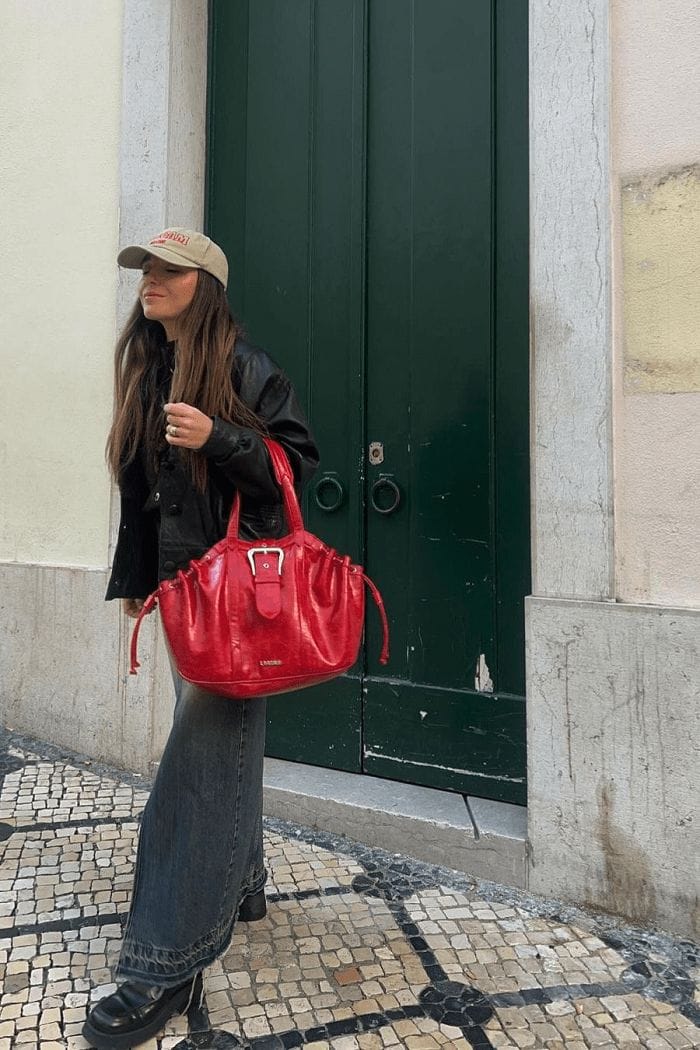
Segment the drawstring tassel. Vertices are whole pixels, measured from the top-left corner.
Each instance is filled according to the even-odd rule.
[[[381,618],[383,633],[383,644],[379,660],[382,665],[387,665],[389,658],[389,633],[388,622],[382,598],[378,590],[370,578],[363,573],[363,579],[369,588],[373,598],[376,604]]]
[[[157,602],[156,594],[154,593],[147,598],[142,607],[133,630],[130,649],[130,675],[137,675],[137,669],[141,666],[138,660],[137,653],[139,631],[143,618],[151,612]]]

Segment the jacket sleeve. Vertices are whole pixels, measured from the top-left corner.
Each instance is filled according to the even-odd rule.
[[[115,552],[106,597],[106,601],[118,598],[144,598],[154,590],[158,582],[158,533],[157,514],[142,510],[148,495],[148,487],[139,456],[128,466],[120,484],[120,521]]]
[[[241,388],[241,396],[266,426],[270,437],[279,442],[288,454],[298,490],[302,488],[314,473],[319,461],[319,455],[291,382],[281,370],[273,366],[261,375],[259,366],[248,379],[244,376]],[[281,496],[265,446],[259,434],[253,430],[214,417],[211,435],[201,450],[242,494],[258,502],[279,503]]]

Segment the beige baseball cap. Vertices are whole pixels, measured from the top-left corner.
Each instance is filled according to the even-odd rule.
[[[125,268],[140,269],[149,254],[177,265],[200,269],[214,275],[226,289],[228,276],[228,264],[225,254],[218,245],[202,233],[183,228],[169,228],[155,235],[146,245],[133,245],[123,248],[119,253],[117,259],[118,264]]]

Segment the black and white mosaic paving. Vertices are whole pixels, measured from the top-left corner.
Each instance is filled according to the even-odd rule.
[[[203,1005],[171,1021],[160,1037],[143,1044],[149,1050],[332,1048],[336,1050],[379,1050],[386,1047],[523,1048],[577,1049],[643,1047],[654,1050],[700,1046],[699,954],[696,946],[490,884],[274,820],[265,821],[268,915],[258,922],[238,925],[227,952],[206,971]],[[148,796],[148,784],[136,776],[120,773],[2,730],[0,744],[0,1050],[85,1050],[81,1029],[88,1005],[114,990],[112,976],[130,893],[139,815]]]

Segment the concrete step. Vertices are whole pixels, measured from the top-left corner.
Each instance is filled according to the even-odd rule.
[[[264,788],[264,813],[268,815],[343,836],[353,840],[510,886],[526,889],[527,867],[526,862],[527,810],[523,807],[461,795],[450,792],[276,759],[266,758],[265,763]]]

